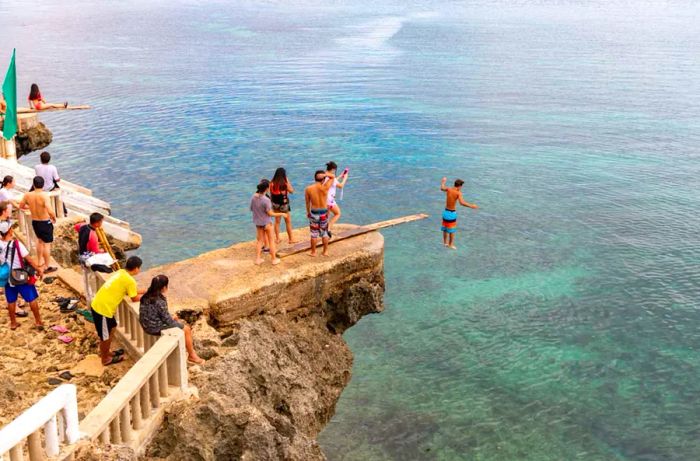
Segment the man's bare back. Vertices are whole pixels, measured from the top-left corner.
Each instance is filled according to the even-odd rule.
[[[327,205],[327,201],[328,189],[325,185],[317,182],[311,185],[306,188],[305,193],[308,198],[312,209],[326,209]]]
[[[55,221],[55,213],[50,209],[48,193],[36,190],[31,192],[27,192],[24,196],[20,204],[20,207],[27,205],[31,213],[32,220],[37,221],[49,221],[47,220]]]
[[[456,210],[456,206],[457,202],[461,198],[462,194],[460,190],[454,187],[451,187],[446,189],[446,208],[450,210]]]

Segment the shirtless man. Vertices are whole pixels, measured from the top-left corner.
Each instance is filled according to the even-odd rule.
[[[459,201],[460,205],[474,209],[478,208],[477,204],[472,204],[465,201],[462,194],[462,188],[464,181],[460,179],[455,180],[454,187],[446,187],[447,177],[442,177],[440,191],[446,192],[446,206],[442,216],[442,225],[441,229],[443,233],[443,245],[455,250],[454,239],[457,226],[457,220],[456,203]]]
[[[310,231],[310,241],[311,249],[310,256],[316,257],[316,246],[319,236],[322,240],[323,246],[322,256],[327,256],[329,236],[328,231],[328,211],[327,206],[328,192],[334,182],[335,176],[331,173],[326,173],[322,170],[317,170],[314,177],[315,183],[309,186],[305,190],[305,198],[307,214],[309,219]],[[327,178],[330,180],[323,182]]]
[[[57,267],[49,267],[51,255],[51,244],[53,241],[53,225],[56,221],[56,216],[51,206],[49,197],[47,193],[43,191],[44,184],[44,180],[40,175],[33,178],[33,191],[26,193],[20,203],[20,208],[29,208],[32,219],[32,227],[37,237],[37,262],[45,273],[56,271]]]

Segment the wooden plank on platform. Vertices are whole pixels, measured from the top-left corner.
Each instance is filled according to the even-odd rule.
[[[91,109],[91,106],[87,105],[72,105],[74,106],[69,105],[68,107],[53,108],[45,109],[38,110],[27,107],[21,107],[17,108],[17,114],[30,114],[48,112],[62,111],[79,110],[84,110]]]
[[[428,214],[417,214],[406,216],[363,226],[336,233],[328,244],[331,244],[353,237],[366,234],[380,229],[427,218]],[[281,258],[310,250],[310,241],[304,241],[287,248],[278,251],[277,256]]]
[[[373,230],[390,227],[401,224],[424,219],[429,216],[426,214],[415,214],[402,217],[375,223],[363,226],[361,227],[367,228]]]

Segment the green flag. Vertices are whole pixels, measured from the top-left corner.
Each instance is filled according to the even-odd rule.
[[[15,50],[13,49],[12,57],[2,87],[2,91],[7,104],[6,113],[4,118],[3,135],[5,139],[10,140],[17,133],[17,92],[15,58]]]

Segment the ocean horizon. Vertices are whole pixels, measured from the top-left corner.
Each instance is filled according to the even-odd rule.
[[[138,252],[149,268],[255,238],[248,205],[258,181],[282,165],[298,192],[291,200],[293,225],[306,227],[303,190],[328,160],[351,170],[341,203],[344,223],[364,224],[416,213],[429,213],[429,219],[381,231],[385,238],[385,313],[367,316],[343,335],[355,355],[353,376],[319,442],[330,461],[480,460],[573,460],[676,461],[700,459],[700,269],[700,3],[691,1],[449,1],[321,2],[156,0],[97,3],[84,0],[0,1],[0,63],[8,62],[13,48],[17,49],[18,99],[25,106],[30,83],[38,83],[47,101],[91,105],[91,110],[40,115],[55,137],[48,149],[62,177],[90,188],[144,237]],[[455,252],[443,248],[439,221],[445,203],[439,179],[464,179],[464,197],[481,209],[460,208]],[[35,152],[19,161],[27,166],[39,163]]]

